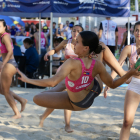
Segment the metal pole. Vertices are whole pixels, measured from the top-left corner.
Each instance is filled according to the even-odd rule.
[[[128,36],[127,45],[130,45],[130,17],[128,17]]]
[[[50,35],[50,50],[52,50],[53,46],[53,13],[51,11],[50,15],[51,19],[50,28],[51,30]],[[52,54],[50,57],[50,77],[52,77]]]
[[[41,53],[41,13],[39,13],[39,56]]]

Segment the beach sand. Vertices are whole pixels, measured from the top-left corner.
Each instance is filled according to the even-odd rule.
[[[0,140],[94,140],[118,140],[121,128],[123,121],[123,112],[124,100],[127,87],[120,87],[109,91],[106,100],[101,93],[98,98],[96,98],[93,104],[88,110],[82,111],[72,112],[71,123],[71,127],[74,131],[73,133],[69,133],[65,132],[64,127],[64,110],[56,110],[45,120],[43,129],[38,127],[39,121],[39,116],[44,112],[45,108],[36,105],[33,101],[33,97],[37,94],[45,90],[41,89],[31,89],[14,87],[10,89],[22,97],[26,98],[28,101],[26,108],[22,114],[22,118],[15,120],[10,118],[13,114],[12,110],[9,106],[4,97],[4,96],[0,95]],[[140,105],[137,110],[137,111],[133,125],[131,129],[131,133],[130,140],[140,140]],[[19,110],[20,110],[20,103],[16,103]]]

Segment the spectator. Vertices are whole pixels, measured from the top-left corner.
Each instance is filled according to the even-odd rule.
[[[33,45],[33,41],[29,38],[25,38],[27,39],[24,39],[23,43],[26,49],[27,49],[24,55],[25,57],[26,55],[26,73],[28,77],[32,78],[33,74],[33,71],[34,73],[37,69],[39,65],[39,56],[36,50]]]
[[[63,32],[61,32],[63,28],[63,23],[59,23],[58,26],[57,30],[56,31],[56,36],[64,36]]]
[[[46,52],[47,47],[48,43],[47,35],[42,32],[41,33],[41,55],[44,55]],[[35,46],[38,53],[39,55],[39,24],[36,24],[36,27],[37,31],[34,35]]]
[[[48,37],[49,31],[49,30],[47,26],[43,26],[43,31]]]
[[[53,22],[53,36],[56,36],[56,22]]]
[[[57,60],[60,60],[61,59],[63,54],[61,49],[60,51],[59,51],[53,55],[53,59],[52,68],[52,73],[55,74],[57,70],[60,65],[60,61]],[[58,46],[63,40],[63,38],[61,37],[54,37],[53,42],[54,48]],[[57,61],[55,61],[56,59]]]
[[[123,39],[121,45],[119,49],[119,53],[121,53],[122,49],[127,45],[129,45],[135,42],[135,38],[133,34],[132,34],[130,30],[130,44],[127,44],[128,38],[128,23],[126,23],[125,27],[126,25],[126,32],[123,33]],[[131,30],[131,25],[132,27],[131,23],[129,25]]]
[[[11,27],[10,32],[12,36],[15,36],[16,34],[17,31],[18,33],[19,29],[14,25],[16,24],[12,24]]]
[[[21,31],[16,33],[16,36],[26,36],[26,32],[24,27],[22,25],[21,27]]]
[[[12,38],[14,49],[13,50],[14,56],[22,56],[21,50],[19,46],[16,45],[16,41],[15,38]]]
[[[106,20],[105,20],[100,23],[99,32],[98,36],[100,40],[101,41],[106,45],[107,45],[113,54],[115,55],[115,50],[117,49],[118,35],[118,31],[117,24],[109,19],[111,18],[110,17],[106,17]]]
[[[36,33],[37,32],[36,27],[33,23],[31,26],[30,33],[30,37],[34,42],[34,33]]]
[[[30,32],[30,27],[29,23],[26,22],[25,24],[25,28],[26,36],[29,36]]]

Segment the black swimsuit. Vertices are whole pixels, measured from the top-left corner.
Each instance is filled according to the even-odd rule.
[[[73,104],[77,106],[82,108],[86,108],[90,107],[93,103],[94,99],[98,96],[99,96],[100,92],[101,94],[101,89],[99,84],[97,80],[95,78],[94,80],[94,84],[92,88],[85,98],[81,101],[79,102],[74,102],[70,100]]]

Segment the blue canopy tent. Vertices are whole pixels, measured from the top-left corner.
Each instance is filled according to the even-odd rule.
[[[7,25],[11,26],[13,23],[13,21],[7,16],[0,15],[0,19],[4,19]]]
[[[97,16],[104,17],[108,16],[111,17],[129,17],[130,15],[130,0],[72,0],[74,1],[66,0],[19,0],[10,1],[2,0],[4,1],[0,2],[1,8],[0,6],[0,11],[2,15],[15,16],[15,15],[21,17],[38,17],[38,15],[40,20],[42,16],[43,17],[48,17],[50,16],[53,20],[53,16],[56,17],[61,17],[86,16],[99,17]],[[52,75],[52,66],[50,66],[50,75]],[[52,33],[51,35],[51,49],[53,45],[52,42]],[[51,21],[51,34],[52,32],[52,20]],[[39,32],[39,33],[41,37],[41,31],[40,29]],[[39,44],[41,44],[40,41],[39,39]],[[40,28],[41,30],[41,25],[40,23]],[[51,12],[51,16],[50,14]]]
[[[21,26],[25,26],[25,24],[21,19],[20,17],[10,16],[9,16],[13,21],[17,21]]]

